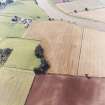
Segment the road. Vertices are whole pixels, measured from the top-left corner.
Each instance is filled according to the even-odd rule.
[[[57,20],[59,20],[64,19],[62,20],[67,21],[78,25],[92,28],[99,30],[105,31],[105,23],[98,21],[85,18],[78,17],[70,15],[70,16],[67,15],[60,11],[56,8],[52,6],[48,3],[48,0],[37,0],[38,4],[38,6],[44,10],[48,16]]]

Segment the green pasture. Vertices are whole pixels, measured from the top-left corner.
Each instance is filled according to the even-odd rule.
[[[42,9],[39,8],[34,2],[34,0],[17,0],[17,1],[6,8],[3,13],[5,15],[12,16],[16,15],[22,17],[31,18],[35,20],[43,20],[49,18],[47,16]],[[36,18],[39,17],[41,18]]]
[[[55,5],[55,0],[47,0],[49,4],[54,5]]]
[[[25,30],[26,30],[22,24],[12,24],[11,22],[11,18],[10,17],[0,16],[0,37],[3,38],[9,36],[9,37],[13,36],[11,37],[17,37],[15,36],[20,37],[21,37]]]
[[[26,29],[25,30],[24,25],[20,24],[12,24],[11,19],[12,17],[16,15],[17,16],[28,18],[29,18],[33,19],[37,21],[39,20],[43,21],[41,20],[46,20],[48,18],[46,14],[39,8],[38,7],[34,2],[34,0],[17,0],[15,3],[8,5],[5,9],[0,12],[0,37],[2,38],[7,36],[12,37],[10,36],[17,37],[15,36],[21,37],[24,33]]]
[[[34,52],[35,48],[39,45],[40,42],[38,41],[26,39],[16,38],[5,38],[7,39],[3,39],[0,44],[0,48],[12,48],[13,50],[10,56],[7,61],[4,65],[4,67],[14,68],[21,69],[29,70],[33,70],[34,67],[38,67],[40,64],[40,59],[39,59],[36,57],[35,56]]]

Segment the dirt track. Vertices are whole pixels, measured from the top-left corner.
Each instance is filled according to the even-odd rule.
[[[82,30],[82,29],[73,25],[67,24],[69,23],[62,22],[58,22],[54,21],[56,22],[35,22],[33,23],[31,28],[25,33],[27,33],[27,37],[32,38],[38,39],[42,41],[42,44],[45,50],[45,54],[47,58],[51,65],[51,67],[49,71],[49,73],[67,74],[73,74],[73,75],[77,74],[78,66],[79,57],[81,44]]]

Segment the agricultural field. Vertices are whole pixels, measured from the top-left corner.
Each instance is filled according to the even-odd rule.
[[[0,49],[8,48],[13,49],[13,50],[7,60],[2,66],[0,63],[0,80],[1,78],[0,87],[0,103],[3,105],[24,105],[30,89],[35,75],[32,68],[39,67],[40,63],[40,59],[37,58],[34,53],[35,48],[39,45],[40,41],[25,39],[19,37],[23,37],[24,33],[27,29],[28,28],[25,28],[23,24],[14,24],[11,22],[11,18],[16,15],[17,16],[25,18],[33,19],[35,21],[42,21],[47,19],[48,18],[46,14],[40,9],[36,6],[33,0],[17,0],[16,2],[9,5],[5,8],[1,10],[0,11]],[[14,38],[10,38],[11,37],[16,37]],[[9,38],[7,38],[8,36]],[[17,37],[19,38],[16,38]]]
[[[85,8],[88,8],[87,12],[88,10],[91,11],[97,9],[105,8],[105,2],[97,0],[88,1],[87,3],[87,0],[77,0],[77,1],[62,3],[60,3],[56,4],[56,7],[63,12],[67,14],[72,15],[73,12],[74,14],[76,10],[76,12],[81,12],[85,11]]]
[[[34,53],[35,48],[39,45],[40,42],[38,41],[25,39],[19,38],[8,38],[4,39],[2,42],[1,40],[0,47],[1,49],[5,48],[9,48],[13,49],[13,50],[7,61],[4,65],[4,67],[15,68],[19,68],[25,70],[23,69],[28,70],[32,70],[35,68],[33,67],[38,67],[40,63],[40,59],[36,58],[35,54]]]
[[[53,0],[49,0],[47,1],[51,4],[55,4],[56,3],[55,0],[51,1]]]
[[[9,36],[21,37],[25,30],[24,26],[20,24],[12,24],[11,21],[11,17],[9,17],[1,16],[0,19],[0,37],[3,38],[8,36],[11,37]]]
[[[69,1],[72,1],[69,9],[67,8],[66,12],[71,13],[76,9],[82,10],[87,12],[84,6],[88,6],[94,9],[93,6],[88,4],[92,4],[97,7],[102,7],[98,0],[94,0],[90,3],[84,2],[87,0],[81,0],[83,1],[80,5],[80,0],[63,0],[16,0],[15,2],[7,5],[4,9],[0,9],[0,105],[70,105],[68,104],[77,105],[102,105],[102,103],[105,103],[104,97],[105,87],[105,42],[105,32],[103,32],[81,26],[75,24],[75,20],[83,20],[74,18],[74,20],[70,21],[72,18],[69,19],[70,15],[62,13],[58,7],[57,9],[57,5],[63,7],[61,4],[64,4],[64,7],[66,7],[65,5]],[[92,21],[86,21],[88,24]],[[44,12],[45,10],[49,17]],[[74,24],[70,24],[72,21]],[[90,24],[93,25],[94,22]],[[85,21],[82,23],[85,24]],[[25,26],[28,24],[28,27]],[[67,2],[63,3],[61,2]],[[60,21],[57,20],[60,19]]]
[[[43,47],[45,50],[45,55],[50,64],[50,69],[49,67],[48,73],[59,74],[75,75],[84,76],[85,74],[89,74],[89,76],[100,77],[105,77],[105,36],[105,32],[102,32],[97,30],[81,27],[65,22],[55,21],[51,22],[45,21],[43,22],[37,22],[33,23],[29,29],[27,30],[26,35],[27,38],[34,38],[40,40],[41,40]],[[43,26],[43,27],[41,30],[40,27]],[[60,28],[57,27],[61,26],[60,27]]]
[[[43,47],[45,50],[45,55],[51,66],[49,70],[48,69],[48,73],[60,74],[64,74],[77,75],[78,63],[80,51],[81,43],[82,34],[82,30],[81,28],[71,24],[65,22],[55,21],[51,22],[45,21],[43,22],[34,22],[28,30],[27,29],[26,36],[28,38],[38,38],[36,39],[41,40]],[[41,30],[40,27],[43,26],[43,27]],[[61,26],[60,27],[60,28],[57,27]]]
[[[25,29],[23,24],[12,24],[11,19],[12,17],[16,15],[17,16],[23,17],[25,18],[29,18],[35,20],[42,20],[40,21],[45,20],[47,19],[47,15],[43,12],[45,11],[43,11],[37,7],[33,0],[17,0],[16,2],[9,5],[7,7],[2,10],[1,9],[0,16],[0,37],[2,37],[2,38],[7,36],[20,37],[22,36],[26,29]]]
[[[17,69],[19,70],[13,68],[13,69],[2,68],[1,70],[0,68],[0,81],[1,79],[0,84],[0,104],[3,105],[24,105],[25,102],[28,94],[29,94],[29,91],[31,87],[34,76],[34,73],[32,72],[23,71],[20,69],[21,70]]]
[[[51,3],[59,3],[70,2],[74,0],[47,0]]]

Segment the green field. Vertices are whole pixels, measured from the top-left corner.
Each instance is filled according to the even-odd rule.
[[[12,36],[17,37],[15,36],[21,37],[25,30],[24,26],[20,24],[17,24],[15,25],[11,23],[11,19],[8,17],[3,16],[1,17],[0,18],[0,37],[3,38],[7,36],[10,36],[8,37]]]
[[[40,18],[39,20],[47,19],[47,15],[44,13],[45,12],[38,8],[38,7],[34,2],[34,0],[17,0],[16,3],[11,4],[10,6],[5,9],[3,13],[4,15],[13,16],[15,15],[28,18],[31,18],[35,20],[38,20],[37,16],[41,17]]]
[[[34,67],[38,67],[40,64],[40,59],[36,58],[34,52],[35,48],[39,45],[40,42],[38,41],[26,39],[16,38],[5,38],[7,39],[3,39],[0,44],[0,48],[12,48],[13,50],[10,56],[7,61],[4,65],[4,67],[14,68],[21,69],[29,70],[33,70]]]
[[[12,24],[11,22],[11,18],[16,15],[17,16],[28,18],[30,18],[36,20],[36,21],[41,20],[41,21],[43,20],[47,20],[48,18],[46,14],[43,12],[45,11],[43,11],[36,6],[33,0],[17,0],[15,3],[11,4],[5,8],[5,9],[1,11],[0,16],[0,37],[2,37],[2,38],[7,36],[11,36],[16,37],[16,36],[20,37],[24,34],[25,30],[26,30],[22,24]]]
[[[52,5],[54,5],[55,4],[55,0],[48,0],[48,3]]]
[[[36,6],[33,0],[18,0],[14,3],[9,5],[4,9],[1,11],[0,12],[0,39],[4,39],[0,41],[0,48],[13,48],[13,52],[12,53],[5,64],[2,66],[5,67],[15,68],[22,69],[33,70],[34,67],[38,67],[40,64],[40,59],[36,58],[34,54],[35,47],[39,44],[39,41],[32,40],[28,40],[19,38],[20,39],[14,38],[9,38],[5,39],[5,37],[22,37],[26,29],[23,24],[14,24],[11,22],[11,18],[16,15],[17,16],[26,18],[30,18],[36,21],[40,21],[47,20],[48,18],[46,14],[40,9]]]

